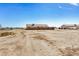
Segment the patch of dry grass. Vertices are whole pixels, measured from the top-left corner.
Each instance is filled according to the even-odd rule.
[[[59,49],[59,50],[63,56],[79,56],[79,48],[73,48],[67,47],[64,49]]]
[[[35,39],[46,40],[47,40],[47,37],[45,35],[39,34],[37,34],[32,37]]]
[[[47,42],[52,45],[55,45],[53,44],[57,41],[53,40],[49,40],[49,38],[45,35],[37,33],[37,34],[32,37],[32,38],[36,39],[43,40],[46,42]]]
[[[8,36],[11,35],[15,35],[15,33],[13,32],[2,32],[1,34],[0,32],[0,37]]]

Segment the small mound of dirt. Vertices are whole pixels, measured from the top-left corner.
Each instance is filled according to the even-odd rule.
[[[11,35],[15,35],[15,33],[13,32],[2,32],[1,34],[0,32],[0,37],[8,36]]]

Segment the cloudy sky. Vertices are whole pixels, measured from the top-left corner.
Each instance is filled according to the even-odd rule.
[[[57,26],[58,26],[62,24],[72,24],[76,23],[79,24],[79,4],[75,3],[28,3],[24,4],[23,2],[23,4],[19,3],[21,4],[15,3],[13,4],[0,4],[0,24],[2,24],[3,28],[5,26],[9,26],[9,27],[13,26],[14,27],[25,26],[25,24],[27,24],[31,23],[29,24],[33,23],[44,24],[48,24],[50,26],[54,26],[52,25]]]

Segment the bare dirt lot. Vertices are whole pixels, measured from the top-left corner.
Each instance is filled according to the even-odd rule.
[[[79,56],[79,30],[8,30],[10,31],[6,30],[0,30],[0,55],[7,56]]]

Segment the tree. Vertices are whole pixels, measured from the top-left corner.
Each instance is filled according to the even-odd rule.
[[[0,23],[0,29],[2,27]]]

